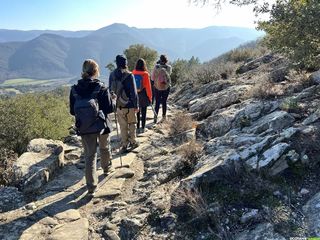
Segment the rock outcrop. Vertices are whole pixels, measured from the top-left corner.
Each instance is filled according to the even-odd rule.
[[[35,192],[41,188],[45,183],[47,183],[52,176],[56,174],[56,171],[64,165],[64,146],[63,142],[59,141],[55,141],[43,139],[33,139],[29,144],[25,153],[20,156],[14,165],[15,184],[25,192],[28,193]]]

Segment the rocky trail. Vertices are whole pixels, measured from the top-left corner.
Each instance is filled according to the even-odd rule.
[[[138,229],[144,225],[145,220],[150,214],[149,207],[145,203],[151,192],[152,185],[149,180],[144,174],[144,161],[161,152],[158,150],[154,152],[151,143],[158,133],[154,132],[153,125],[152,110],[148,114],[147,124],[149,130],[138,136],[140,146],[132,152],[122,155],[122,168],[119,155],[113,154],[112,165],[114,169],[106,178],[102,173],[102,169],[98,168],[99,181],[98,190],[92,199],[87,196],[84,175],[84,164],[82,156],[81,141],[77,136],[71,136],[66,143],[42,139],[36,139],[30,142],[27,153],[23,154],[17,164],[20,171],[19,181],[23,180],[22,193],[13,187],[1,188],[0,205],[1,210],[0,219],[1,223],[0,230],[0,239],[120,239],[129,239],[137,237]],[[111,143],[113,147],[118,144],[115,130],[111,135]],[[151,198],[162,202],[163,195],[157,195]]]
[[[152,123],[152,112],[148,111],[147,125],[149,130],[138,137],[140,146],[132,152],[122,156],[123,168],[118,155],[113,156],[112,165],[116,169],[105,178],[102,174],[102,170],[98,167],[99,189],[91,200],[86,195],[81,145],[78,137],[71,136],[63,142],[41,139],[35,139],[30,142],[27,152],[20,156],[15,166],[16,187],[0,187],[0,239],[142,239],[170,239],[279,240],[294,238],[320,237],[320,152],[319,148],[320,140],[320,72],[316,72],[305,78],[298,75],[281,74],[284,68],[282,58],[268,55],[242,65],[237,78],[216,81],[203,85],[186,84],[172,92],[169,120],[156,125]],[[111,135],[111,144],[114,149],[117,144],[115,130]]]

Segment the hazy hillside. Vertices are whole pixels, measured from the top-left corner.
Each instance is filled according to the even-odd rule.
[[[28,31],[16,30],[0,29],[0,42],[22,41],[28,41],[37,37],[43,34],[55,34],[60,35],[66,37],[83,37],[87,35],[93,31],[85,31],[87,30],[79,31],[74,31],[54,30],[30,30]]]
[[[160,53],[166,53],[173,60],[179,58],[189,58],[193,56],[199,57],[201,61],[206,61],[238,46],[243,43],[257,38],[263,34],[253,29],[230,27],[210,27],[202,29],[144,29],[132,28],[122,24],[113,24],[93,32],[85,31],[74,32],[62,31],[53,31],[57,34],[51,34],[45,33],[29,41],[21,43],[0,43],[1,54],[0,59],[0,82],[6,79],[18,77],[25,77],[39,79],[45,79],[56,78],[79,75],[80,67],[84,58],[93,58],[97,60],[99,64],[103,65],[114,60],[115,56],[122,52],[132,44],[140,43],[157,50]],[[11,33],[12,38],[21,36],[21,40],[26,39],[32,35],[41,33],[41,31],[17,31]],[[8,38],[9,33],[1,29],[0,34],[0,39]]]

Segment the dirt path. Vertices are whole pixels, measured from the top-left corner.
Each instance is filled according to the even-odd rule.
[[[146,133],[142,134],[137,138],[140,143],[139,148],[132,152],[122,156],[123,167],[120,167],[120,161],[118,156],[113,157],[112,164],[115,168],[115,171],[105,178],[102,173],[102,169],[98,168],[99,182],[99,188],[93,199],[87,198],[85,180],[83,174],[84,166],[83,159],[76,158],[66,163],[66,165],[54,179],[44,186],[40,193],[30,196],[28,203],[9,211],[0,214],[0,239],[4,239],[8,240],[15,239],[81,239],[119,239],[118,235],[121,229],[127,224],[123,222],[127,216],[131,216],[143,212],[141,204],[146,195],[141,196],[142,189],[148,191],[147,187],[148,183],[144,186],[145,170],[145,166],[143,158],[139,157],[140,152],[149,148],[151,139],[154,139],[155,132],[153,130],[153,114],[151,110],[148,113],[147,125],[149,129]],[[116,144],[116,132],[112,131],[111,138],[113,145]],[[144,211],[149,213],[148,209]]]

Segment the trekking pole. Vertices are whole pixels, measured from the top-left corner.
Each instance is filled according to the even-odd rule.
[[[150,104],[150,105],[155,116],[157,119],[157,115],[154,108],[152,104]]]
[[[118,141],[119,141],[120,138],[119,135],[118,123],[117,118],[116,109],[114,112],[115,117],[116,129]],[[120,157],[120,161],[121,167],[121,169],[123,165],[122,162],[122,155],[120,151],[122,150],[119,151]],[[119,143],[118,147],[120,145]]]

